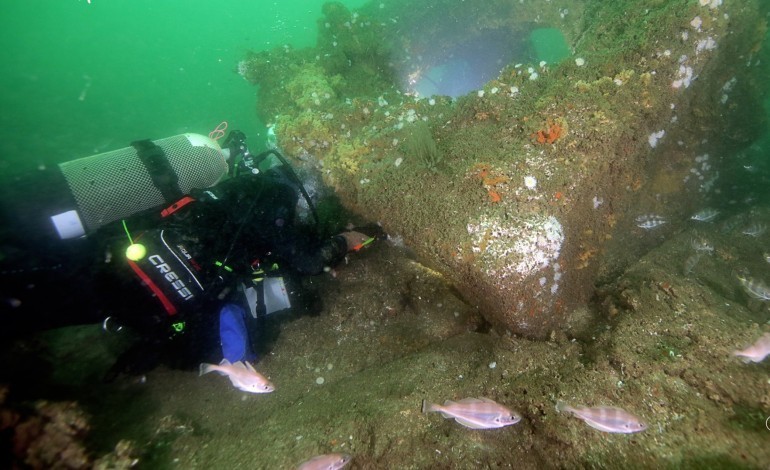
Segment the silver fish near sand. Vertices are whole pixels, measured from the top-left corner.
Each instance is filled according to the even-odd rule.
[[[770,332],[763,335],[753,344],[744,349],[734,351],[733,355],[741,358],[745,362],[755,362],[757,363],[763,361],[770,353]]]
[[[765,301],[770,300],[770,288],[761,280],[754,279],[743,275],[739,275],[736,277],[748,295],[758,300]]]
[[[758,237],[765,233],[767,226],[763,223],[758,223],[754,222],[743,230],[742,233],[749,236],[754,237]]]
[[[708,240],[704,238],[695,238],[691,240],[691,247],[699,254],[704,253],[711,254],[714,252],[714,248],[712,244]]]
[[[691,221],[692,220],[703,222],[709,222],[713,220],[718,214],[719,216],[719,211],[715,209],[711,208],[706,208],[699,211],[690,217]]]
[[[699,253],[695,253],[686,259],[684,265],[684,269],[683,271],[686,276],[690,275],[693,271],[698,263],[701,255]]]
[[[237,361],[231,364],[227,359],[223,359],[219,365],[205,363],[201,363],[199,375],[203,375],[209,372],[215,371],[224,376],[228,377],[233,385],[238,389],[246,392],[255,393],[269,393],[275,390],[273,384],[266,378],[254,369],[250,363],[242,361]]]
[[[297,470],[338,470],[343,468],[350,462],[351,458],[349,455],[343,454],[322,454],[314,457],[304,462],[297,467]]]
[[[521,419],[520,415],[504,406],[497,403],[487,398],[466,398],[455,402],[450,400],[445,401],[443,405],[433,404],[423,400],[422,413],[439,412],[446,418],[452,418],[460,424],[472,429],[489,429],[502,427],[518,423]]]
[[[571,406],[561,401],[556,404],[557,411],[571,413],[576,417],[586,422],[589,426],[601,431],[613,433],[633,433],[643,431],[647,428],[647,424],[639,418],[620,408],[603,406],[590,408],[581,406]]]
[[[635,221],[637,226],[641,228],[646,230],[650,230],[658,227],[668,222],[666,219],[658,215],[654,214],[646,214],[636,217]]]

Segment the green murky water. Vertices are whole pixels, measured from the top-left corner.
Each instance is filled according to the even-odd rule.
[[[636,194],[663,212],[667,197],[718,165],[721,171],[717,185],[691,195],[699,206],[720,208],[719,225],[669,219],[664,230],[626,232],[629,259],[617,262],[625,269],[600,272],[595,304],[565,314],[574,322],[541,342],[490,327],[477,307],[464,302],[444,277],[420,264],[402,243],[380,244],[351,257],[351,262],[316,280],[324,314],[283,323],[258,366],[277,386],[275,394],[250,396],[233,390],[224,378],[162,367],[142,377],[126,377],[108,386],[99,380],[124,345],[120,337],[106,336],[99,325],[55,330],[0,349],[0,381],[10,378],[10,389],[0,386],[0,419],[31,408],[34,399],[75,400],[90,414],[91,436],[69,433],[73,442],[86,442],[95,457],[113,451],[121,438],[132,442],[109,454],[115,468],[139,457],[139,468],[285,468],[317,453],[344,452],[354,455],[352,468],[616,468],[630,464],[645,468],[762,468],[768,460],[766,418],[770,413],[767,364],[741,364],[730,355],[767,330],[767,302],[747,297],[735,275],[745,269],[768,280],[766,264],[770,162],[770,130],[747,125],[758,134],[747,137],[732,125],[730,139],[747,144],[738,151],[703,158],[712,143],[697,139],[701,132],[715,135],[711,123],[682,115],[694,171],[673,165],[646,186],[630,177],[623,191]],[[239,73],[239,64],[251,52],[315,46],[323,1],[172,0],[6,0],[0,4],[0,171],[5,176],[123,147],[136,139],[157,139],[185,132],[206,134],[223,121],[245,132],[253,149],[261,150],[268,136],[256,108],[303,102],[317,114],[285,117],[286,128],[322,154],[336,138],[337,168],[382,149],[394,153],[368,162],[367,171],[395,171],[400,144],[395,116],[414,117],[416,108],[448,130],[438,146],[457,138],[442,164],[457,171],[461,195],[479,192],[469,206],[499,209],[514,191],[505,175],[487,187],[487,171],[527,172],[533,159],[512,164],[494,153],[516,141],[580,169],[572,153],[601,154],[603,130],[622,120],[622,110],[650,107],[649,84],[697,58],[672,59],[657,71],[647,66],[672,54],[661,45],[635,42],[645,35],[627,28],[623,15],[671,20],[670,43],[689,52],[697,49],[694,30],[729,21],[720,2],[673,0],[622,0],[636,9],[607,16],[607,31],[594,25],[592,46],[582,50],[594,60],[559,70],[554,63],[571,56],[581,28],[569,23],[579,8],[536,0],[490,1],[504,9],[520,3],[533,18],[509,44],[493,14],[486,24],[465,24],[447,0],[421,3],[442,8],[405,8],[384,23],[396,30],[405,23],[402,62],[382,67],[398,70],[401,89],[380,97],[319,96],[314,87],[332,90],[337,82],[312,67],[292,78],[297,94],[258,104],[258,90]],[[452,44],[454,24],[491,32],[481,38],[505,45],[492,69],[507,67],[507,76],[462,100],[412,100],[414,90],[442,90],[442,77],[491,65],[470,60],[484,50],[469,42],[446,49],[419,34],[437,17],[436,36]],[[524,417],[519,425],[489,432],[468,430],[438,416],[420,414],[422,399],[437,401],[487,395],[516,409]],[[651,425],[644,434],[601,435],[554,411],[556,399],[619,405],[641,414]],[[353,33],[344,36],[346,50],[361,62],[330,59],[326,66],[355,69],[356,77],[382,76],[358,40],[372,37]],[[747,123],[766,123],[770,104],[735,102],[732,94],[721,103]],[[419,198],[441,197],[448,171],[443,167],[421,177]],[[767,16],[757,27],[747,67],[759,67],[768,51]],[[622,48],[623,41],[646,51],[644,56],[618,54],[621,70],[599,62],[607,47]],[[36,413],[64,418],[70,428],[81,422],[77,410],[40,408]],[[581,93],[593,93],[601,107],[583,115],[574,112]],[[264,57],[305,65],[305,57],[278,54],[254,59],[255,69],[270,70]],[[440,238],[446,222],[414,210],[434,231],[418,240]],[[581,245],[583,266],[567,266],[566,277],[583,271],[599,250]],[[537,135],[540,122],[564,124],[564,136]],[[345,132],[374,116],[382,120],[347,141]],[[332,56],[340,38],[327,34],[318,50]],[[640,93],[619,107],[611,99],[631,87]],[[350,1],[346,7],[388,8],[385,2]],[[647,131],[612,134],[644,136],[633,144],[648,152]],[[583,12],[589,20],[606,11],[594,1]],[[588,215],[610,201],[583,200]],[[757,237],[741,235],[741,228],[756,219]],[[561,82],[563,93],[551,97],[545,83]],[[566,192],[548,203],[566,206],[572,195]],[[496,163],[465,168],[468,157]],[[540,7],[560,29],[548,27],[538,13]],[[548,75],[553,70],[582,77],[579,87],[566,75]],[[456,249],[448,244],[433,251],[438,258]],[[494,230],[486,229],[479,251],[486,249]],[[347,90],[367,90],[367,84],[348,81]],[[621,216],[601,219],[613,228]],[[666,17],[669,5],[681,18]]]
[[[21,0],[9,0],[0,4],[3,27],[0,31],[0,60],[4,67],[0,80],[0,156],[3,166],[21,167],[63,161],[121,147],[138,138],[156,139],[185,132],[207,133],[223,121],[228,121],[230,128],[242,129],[258,146],[264,137],[264,127],[255,116],[255,89],[236,73],[238,64],[249,50],[261,50],[285,44],[300,47],[314,44],[322,0],[262,1],[229,0],[213,2],[203,0],[179,1]],[[354,7],[364,3],[359,0],[344,3]]]

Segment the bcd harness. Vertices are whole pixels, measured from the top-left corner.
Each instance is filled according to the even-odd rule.
[[[253,317],[289,308],[290,304],[287,289],[277,264],[269,263],[268,269],[263,268],[259,258],[235,268],[227,263],[259,200],[260,188],[236,228],[224,257],[202,265],[196,258],[197,253],[178,228],[153,229],[145,231],[135,238],[146,248],[146,255],[135,261],[128,260],[129,266],[160,302],[169,318],[173,318],[180,310],[195,307],[206,299],[224,300],[235,286],[239,290]],[[245,145],[245,137],[240,133],[230,133],[238,155],[230,155],[230,176],[237,176],[241,172],[257,174],[259,164],[272,154],[281,162],[283,174],[300,192],[307,202],[317,227],[318,217],[313,203],[303,184],[285,158],[274,148],[255,156],[251,155]],[[150,174],[157,175],[154,182],[168,200],[177,201],[159,212],[164,220],[184,209],[189,209],[197,200],[190,196],[183,196],[179,190],[178,181],[169,175],[168,169],[159,164],[158,149],[144,141],[133,142]],[[236,156],[240,156],[239,164],[235,164]],[[184,327],[173,326],[178,331]]]
[[[238,225],[225,257],[202,263],[196,256],[196,247],[189,245],[179,228],[164,228],[147,230],[134,238],[146,248],[146,256],[134,261],[128,259],[128,264],[142,282],[158,300],[171,320],[182,310],[198,307],[205,298],[223,300],[235,288],[248,306],[250,313],[254,318],[290,307],[286,286],[282,277],[280,266],[276,263],[263,263],[258,258],[238,267],[228,264],[228,260],[258,199],[254,199],[247,213]],[[186,207],[197,201],[190,196],[186,196],[160,212],[164,219]]]

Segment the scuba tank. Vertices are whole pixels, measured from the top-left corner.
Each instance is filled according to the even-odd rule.
[[[68,207],[60,207],[48,216],[59,238],[66,239],[83,236],[109,223],[126,218],[141,211],[169,204],[196,189],[203,189],[214,185],[226,175],[228,170],[227,156],[217,142],[204,135],[187,133],[154,141],[146,140],[134,142],[132,146],[70,161],[57,165],[61,176]]]

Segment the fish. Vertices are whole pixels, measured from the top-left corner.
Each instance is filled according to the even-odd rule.
[[[334,453],[332,454],[325,454],[316,456],[304,462],[297,467],[297,470],[338,470],[344,468],[351,460],[351,456],[344,454]]]
[[[710,254],[713,253],[714,249],[713,245],[705,238],[695,238],[691,240],[691,246],[695,251],[700,253],[702,252]]]
[[[650,230],[658,227],[668,222],[666,219],[658,215],[652,214],[647,214],[639,216],[635,219],[637,226],[641,228],[646,230]]]
[[[571,413],[576,417],[583,420],[587,425],[601,431],[612,433],[634,433],[643,431],[647,429],[647,425],[643,420],[620,408],[614,407],[602,406],[590,408],[581,406],[571,406],[563,402],[559,401],[556,406],[557,411]]]
[[[766,231],[767,227],[764,223],[753,223],[746,228],[741,232],[744,234],[755,238],[760,236]]]
[[[733,355],[741,358],[745,363],[752,362],[757,363],[763,361],[770,353],[770,332],[764,334],[753,344],[744,349],[734,351]]]
[[[467,398],[457,401],[446,400],[443,405],[434,404],[423,400],[422,407],[422,413],[439,412],[446,418],[452,418],[460,424],[472,429],[493,429],[515,424],[521,420],[521,416],[517,413],[504,406],[499,404],[488,398]]]
[[[695,253],[686,259],[684,264],[684,268],[683,273],[687,276],[692,273],[694,269],[698,263],[701,255],[699,253]]]
[[[770,300],[770,289],[763,281],[754,279],[743,275],[738,275],[737,278],[749,296],[762,301]]]
[[[715,209],[711,208],[705,208],[692,215],[689,219],[702,222],[709,222],[713,220],[718,214],[719,216],[719,211]]]
[[[204,363],[200,364],[199,376],[214,371],[229,378],[232,384],[238,389],[246,392],[255,393],[269,393],[275,390],[274,385],[265,377],[254,369],[250,363],[245,361],[237,361],[231,364],[227,359],[223,359],[219,365]]]

